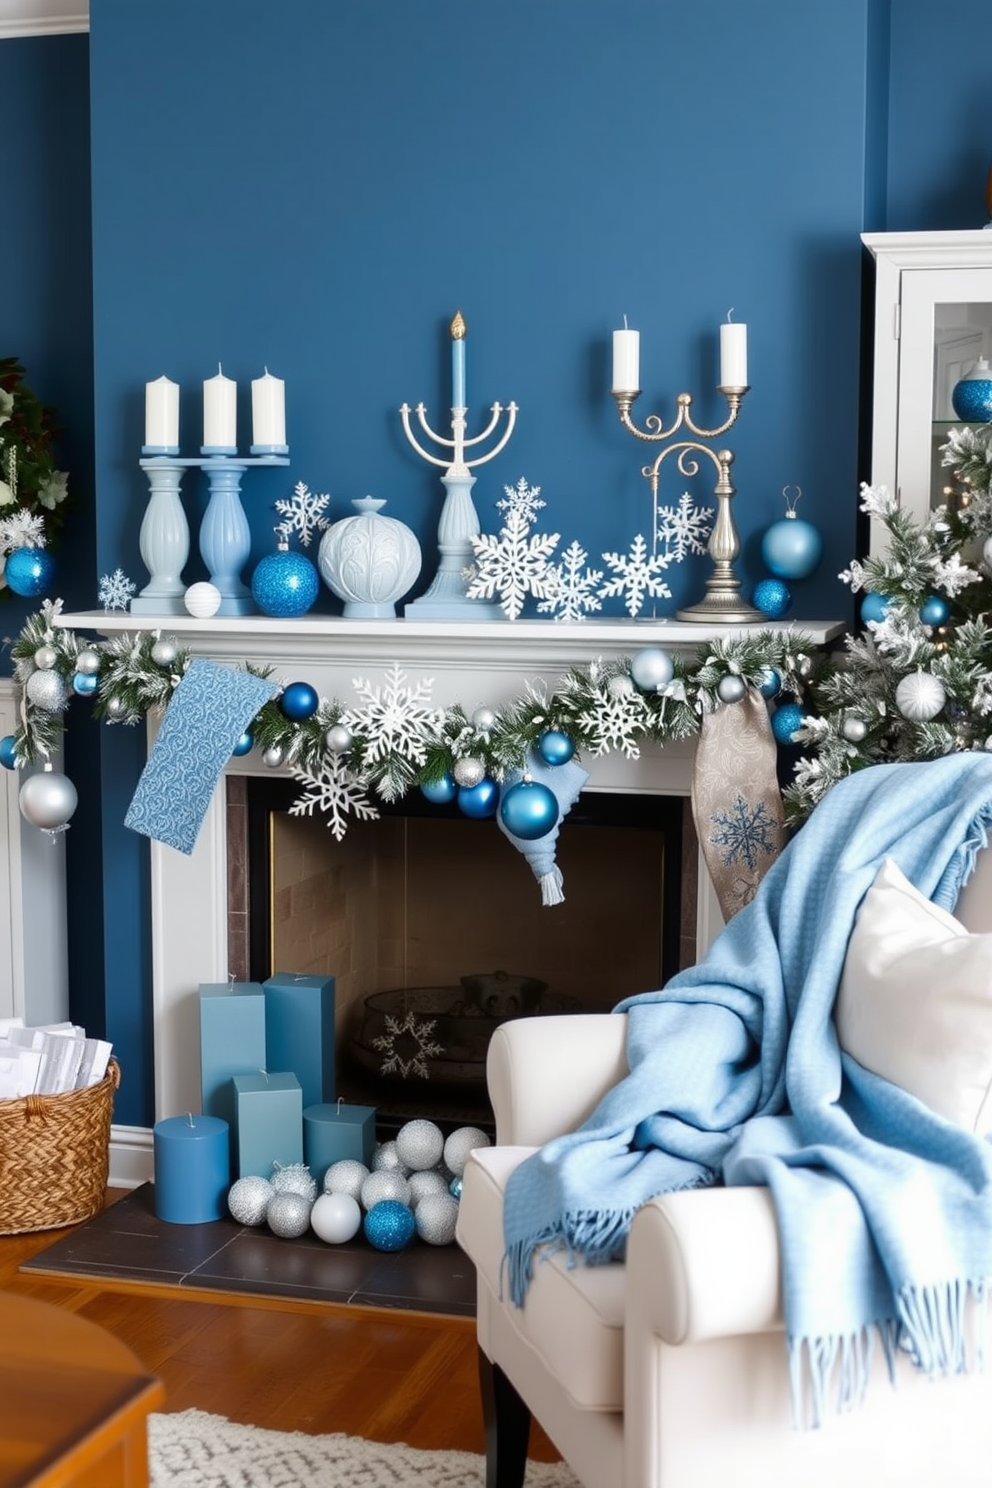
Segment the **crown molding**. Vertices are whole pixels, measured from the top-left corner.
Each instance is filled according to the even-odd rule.
[[[89,28],[89,0],[0,0],[0,39],[32,36],[87,32]]]

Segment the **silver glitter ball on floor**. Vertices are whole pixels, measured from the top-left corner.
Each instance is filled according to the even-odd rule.
[[[311,1203],[299,1193],[283,1191],[274,1194],[269,1203],[266,1214],[266,1221],[272,1232],[281,1238],[297,1238],[307,1231],[310,1221]]]
[[[275,1192],[269,1180],[260,1175],[247,1175],[235,1181],[228,1194],[228,1209],[233,1219],[240,1224],[247,1226],[256,1226],[262,1224],[266,1218],[268,1206]]]
[[[445,1141],[444,1150],[444,1162],[453,1176],[461,1176],[470,1152],[477,1147],[490,1146],[490,1139],[481,1129],[467,1126],[454,1130]]]
[[[408,1174],[408,1167],[401,1158],[396,1141],[392,1140],[379,1144],[374,1153],[372,1167],[374,1171],[399,1171],[405,1178]]]
[[[277,1167],[270,1181],[274,1192],[291,1192],[301,1195],[311,1204],[317,1196],[318,1187],[308,1168],[302,1164],[291,1164],[283,1167]]]
[[[444,1145],[443,1133],[436,1123],[426,1119],[416,1119],[405,1123],[398,1132],[395,1145],[400,1159],[408,1171],[419,1171],[434,1168],[441,1161]]]
[[[448,1192],[424,1195],[414,1212],[417,1235],[427,1243],[438,1246],[451,1244],[455,1238],[455,1231],[459,1210],[458,1201]]]
[[[374,1170],[363,1183],[360,1194],[360,1202],[364,1210],[369,1211],[376,1204],[384,1200],[394,1200],[408,1207],[410,1200],[410,1187],[407,1179],[400,1171]]]
[[[448,1181],[444,1174],[436,1170],[415,1171],[410,1174],[408,1181],[411,1195],[410,1204],[415,1213],[418,1206],[422,1199],[431,1194],[443,1193],[448,1192]]]
[[[362,1185],[370,1173],[370,1169],[363,1163],[355,1159],[342,1159],[330,1165],[324,1174],[323,1187],[325,1193],[343,1193],[357,1200],[360,1196]]]

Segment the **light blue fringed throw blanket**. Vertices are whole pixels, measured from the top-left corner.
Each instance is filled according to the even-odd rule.
[[[819,1423],[831,1371],[838,1365],[839,1404],[858,1399],[865,1385],[871,1336],[879,1334],[891,1367],[894,1347],[903,1347],[920,1368],[932,1373],[962,1371],[973,1362],[965,1357],[964,1307],[969,1294],[981,1298],[992,1271],[992,1145],[942,1120],[896,1086],[868,1072],[839,1050],[831,1014],[855,914],[886,855],[927,898],[951,912],[992,820],[992,756],[972,751],[931,761],[870,766],[835,785],[767,873],[755,898],[732,919],[701,963],[678,974],[660,991],[627,998],[615,1011],[628,1013],[628,1077],[611,1089],[582,1129],[551,1142],[519,1167],[506,1187],[505,1242],[511,1297],[523,1306],[537,1245],[564,1246],[591,1263],[622,1258],[629,1223],[639,1205],[664,1192],[716,1183],[769,1185],[776,1208],[782,1252],[785,1321],[797,1418]]]

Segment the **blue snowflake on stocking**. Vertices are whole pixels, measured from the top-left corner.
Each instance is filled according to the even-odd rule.
[[[752,873],[757,865],[760,854],[773,855],[778,851],[778,839],[772,837],[780,825],[769,813],[764,802],[751,809],[739,792],[730,813],[718,813],[710,819],[719,830],[710,834],[709,841],[714,846],[724,848],[723,861],[726,866],[742,864]]]

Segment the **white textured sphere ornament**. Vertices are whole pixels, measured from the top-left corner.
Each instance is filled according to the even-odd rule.
[[[450,1245],[454,1240],[459,1210],[458,1201],[448,1192],[426,1195],[415,1208],[414,1216],[417,1234],[424,1242],[438,1246]]]
[[[45,644],[38,647],[35,652],[33,658],[35,666],[42,671],[54,667],[57,660],[57,653],[52,646]]]
[[[334,755],[346,754],[353,744],[353,736],[350,730],[344,725],[339,723],[328,729],[325,735],[325,743],[328,750]]]
[[[730,704],[740,702],[746,694],[746,684],[740,676],[730,673],[721,678],[717,686],[717,693],[723,703]]]
[[[397,1170],[381,1170],[372,1172],[362,1185],[360,1200],[362,1207],[368,1212],[375,1204],[387,1200],[394,1200],[408,1207],[410,1200],[410,1191],[409,1184],[405,1176]]]
[[[440,1128],[432,1120],[418,1119],[407,1122],[398,1132],[395,1145],[400,1160],[409,1172],[434,1168],[443,1158],[444,1138]]]
[[[340,1193],[350,1196],[357,1201],[360,1197],[362,1185],[370,1173],[370,1169],[363,1163],[354,1159],[342,1159],[330,1165],[324,1174],[323,1185],[324,1193]]]
[[[312,1204],[317,1195],[318,1187],[308,1168],[302,1164],[291,1164],[284,1167],[277,1168],[270,1181],[275,1192],[291,1192],[299,1194]]]
[[[362,1210],[357,1200],[349,1194],[337,1192],[321,1194],[316,1200],[310,1212],[310,1225],[319,1238],[330,1244],[346,1243],[356,1235],[362,1223]]]
[[[152,644],[150,656],[159,666],[169,666],[177,659],[179,648],[177,642],[169,637],[161,637]]]
[[[78,796],[75,786],[66,776],[57,771],[46,769],[27,778],[20,787],[19,798],[20,812],[29,823],[42,830],[52,832],[61,831],[66,827],[78,804]]]
[[[630,696],[637,690],[633,678],[625,675],[619,675],[610,679],[607,685],[607,694],[615,700]]]
[[[275,1192],[268,1179],[260,1175],[247,1175],[238,1179],[232,1186],[228,1194],[228,1209],[233,1219],[240,1224],[247,1226],[259,1226],[265,1221],[269,1204]]]
[[[641,649],[631,657],[630,666],[631,676],[639,688],[644,691],[659,691],[665,688],[674,676],[674,666],[671,656],[660,648],[649,647]]]
[[[408,1169],[400,1156],[396,1141],[390,1140],[379,1144],[374,1152],[372,1166],[374,1171],[398,1171],[406,1178]]]
[[[310,1223],[311,1202],[298,1193],[287,1191],[275,1192],[269,1203],[266,1215],[266,1221],[272,1232],[281,1238],[297,1238],[306,1232]]]
[[[929,721],[936,717],[944,706],[946,699],[945,687],[938,678],[927,672],[917,671],[902,678],[896,687],[895,700],[900,713],[907,719],[914,722]]]
[[[208,581],[202,581],[193,584],[186,589],[184,596],[185,607],[189,614],[195,618],[209,618],[217,613],[223,599],[218,587]]]
[[[863,741],[867,732],[867,725],[864,720],[854,715],[848,715],[842,720],[841,729],[842,736],[845,740],[852,743],[859,743]]]
[[[451,1174],[458,1176],[462,1175],[466,1162],[471,1151],[478,1147],[486,1147],[490,1145],[490,1138],[478,1128],[468,1126],[457,1129],[447,1137],[444,1147],[444,1161]]]
[[[469,789],[473,788],[481,782],[485,775],[485,766],[483,761],[473,757],[464,757],[454,762],[452,773],[457,784]]]
[[[75,661],[75,670],[86,675],[95,675],[100,669],[100,654],[92,648],[84,648],[77,655]]]
[[[65,707],[67,699],[67,689],[60,675],[55,670],[37,670],[29,676],[25,685],[25,691],[29,700],[38,707],[46,711],[59,712]]]
[[[433,1194],[447,1192],[449,1188],[448,1181],[443,1173],[437,1170],[416,1170],[411,1173],[408,1180],[410,1191],[410,1206],[415,1211],[421,1200],[429,1194]]]
[[[344,601],[344,616],[363,618],[395,618],[395,604],[414,584],[420,572],[422,557],[419,542],[411,529],[396,519],[380,515],[384,500],[368,496],[352,501],[357,514],[334,523],[325,531],[320,543],[317,562],[321,577],[332,592]]]

